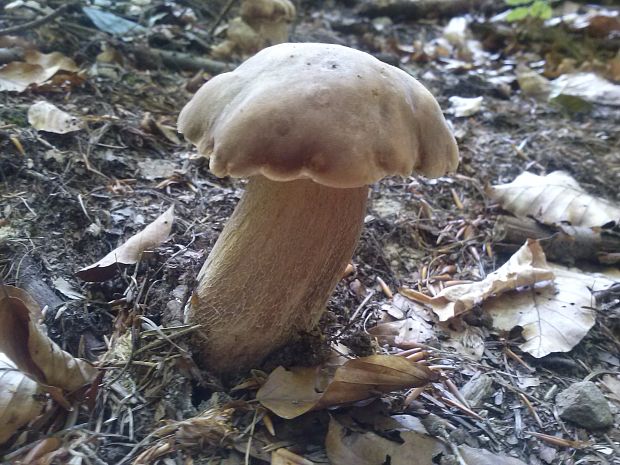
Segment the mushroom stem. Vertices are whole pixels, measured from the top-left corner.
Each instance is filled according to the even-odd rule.
[[[306,179],[287,182],[274,182],[259,175],[249,179],[246,191],[223,230],[201,270],[188,313],[188,322],[201,324],[202,328],[196,342],[201,361],[212,370],[221,373],[231,373],[256,366],[271,352],[294,339],[299,333],[311,330],[318,322],[332,293],[353,253],[363,224],[368,193],[368,186],[348,189],[327,187]]]

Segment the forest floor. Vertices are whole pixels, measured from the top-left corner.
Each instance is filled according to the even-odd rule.
[[[104,370],[82,404],[68,411],[48,401],[46,413],[8,440],[3,451],[6,463],[225,463],[325,463],[342,453],[332,441],[326,452],[326,435],[335,435],[333,421],[350,432],[337,437],[353,448],[384,451],[385,462],[342,457],[341,463],[409,463],[413,456],[426,464],[413,444],[407,453],[389,448],[410,444],[400,428],[379,425],[377,418],[421,419],[427,434],[447,447],[429,458],[428,463],[511,463],[507,456],[531,464],[620,464],[620,306],[617,285],[592,306],[597,322],[572,349],[537,357],[521,349],[525,339],[519,328],[502,332],[489,323],[480,304],[465,316],[440,323],[419,295],[436,296],[449,281],[478,282],[503,265],[518,246],[506,247],[496,226],[499,215],[508,215],[489,194],[488,186],[509,183],[524,171],[543,176],[559,170],[569,173],[588,194],[618,207],[620,197],[620,101],[549,101],[544,89],[525,91],[522,67],[552,80],[564,74],[559,65],[620,80],[617,28],[602,32],[539,23],[490,21],[490,12],[468,11],[467,28],[448,41],[444,30],[451,17],[411,19],[406,11],[378,12],[342,2],[301,2],[290,41],[337,43],[364,50],[413,74],[436,96],[457,138],[461,159],[457,173],[434,180],[419,177],[386,179],[373,186],[362,236],[352,261],[355,269],[338,284],[317,335],[276,353],[257,371],[225,384],[193,364],[185,336],[193,329],[183,324],[182,311],[195,285],[197,273],[244,190],[244,180],[220,179],[209,173],[208,162],[175,131],[177,114],[204,81],[242,61],[242,54],[213,57],[209,46],[221,42],[227,25],[239,9],[235,1],[227,12],[225,2],[152,2],[137,16],[131,2],[116,2],[110,13],[140,22],[142,29],[114,36],[99,29],[78,6],[70,6],[49,22],[2,36],[2,28],[30,20],[31,10],[12,9],[0,17],[0,39],[3,50],[30,48],[42,53],[59,52],[78,66],[18,92],[0,91],[0,279],[29,293],[43,310],[43,323],[50,338],[71,355],[101,364]],[[445,366],[444,379],[420,393],[407,389],[377,396],[374,401],[311,412],[291,420],[280,419],[254,401],[256,388],[276,365],[305,366],[324,362],[324,348],[337,346],[351,357],[398,353],[411,348],[424,349],[430,364]],[[173,205],[175,217],[170,237],[141,260],[102,282],[85,282],[75,275],[142,230]],[[594,381],[607,400],[616,428],[592,429],[565,420],[558,412],[555,394],[583,380]],[[27,118],[30,106],[43,99],[82,121],[81,129],[63,134],[35,129]],[[370,330],[379,323],[413,322],[415,313],[424,314],[430,333],[422,339],[379,337]],[[179,435],[182,424],[153,434],[166,421],[192,421],[203,411],[218,417],[198,433]],[[617,264],[583,263],[567,254],[557,260],[619,280]],[[463,399],[463,385],[483,375],[490,380],[482,400]],[[468,117],[454,114],[453,97],[483,99]],[[167,55],[160,50],[211,59],[204,68]],[[487,449],[489,456],[467,456],[473,450]],[[298,461],[274,454],[283,447]],[[414,291],[412,300],[402,298],[399,289]],[[24,459],[43,443],[48,449]],[[48,1],[51,11],[62,3]]]

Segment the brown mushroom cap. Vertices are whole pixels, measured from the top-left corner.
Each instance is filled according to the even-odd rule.
[[[283,22],[289,22],[293,20],[296,12],[294,4],[289,0],[246,0],[241,5],[241,18],[250,24],[256,21]]]
[[[259,174],[277,182],[308,178],[326,186],[343,188],[367,185],[389,175],[409,175],[414,171],[433,177],[456,169],[458,162],[458,149],[436,100],[418,81],[404,71],[384,63],[366,53],[338,45],[311,43],[285,43],[266,48],[231,72],[219,75],[207,82],[184,108],[179,117],[178,128],[201,152],[210,157],[210,168],[216,176],[248,177]]]

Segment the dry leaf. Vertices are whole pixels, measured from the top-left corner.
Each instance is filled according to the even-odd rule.
[[[66,71],[74,73],[79,69],[73,60],[58,52],[53,52],[49,54],[45,54],[35,51],[29,51],[25,53],[25,62],[13,62],[6,65],[0,69],[0,91],[7,91],[22,92],[32,84],[41,84],[50,79],[59,71]]]
[[[288,369],[279,367],[272,372],[265,383],[257,393],[257,399],[264,406],[282,418],[291,419],[310,411],[369,398],[379,393],[384,393],[406,388],[423,386],[432,380],[437,379],[437,375],[425,366],[409,361],[404,357],[385,355],[374,355],[372,356],[349,360],[337,368],[332,378],[329,371],[334,367],[299,367]]]
[[[504,455],[495,454],[489,451],[482,449],[477,449],[464,445],[459,447],[459,451],[466,465],[527,465],[523,462],[515,458]]]
[[[505,210],[522,217],[531,216],[544,223],[551,224],[563,222],[569,222],[574,226],[597,227],[620,219],[620,207],[602,199],[587,194],[569,174],[561,171],[555,171],[546,176],[538,176],[531,173],[525,172],[518,176],[512,183],[490,187],[486,190],[489,196],[498,201]]]
[[[123,266],[136,264],[140,259],[143,252],[154,249],[167,239],[170,233],[174,217],[174,206],[172,206],[141,231],[130,238],[123,244],[112,251],[96,263],[80,270],[75,274],[80,278],[86,281],[93,282],[97,282],[106,280],[114,276],[119,268]]]
[[[24,92],[31,84],[40,84],[51,78],[59,69],[55,68],[45,69],[38,65],[21,62],[11,62],[0,69],[0,91]]]
[[[68,353],[64,351],[47,336],[34,320],[41,310],[37,308],[29,309],[28,302],[19,298],[23,291],[11,286],[0,286],[0,351],[4,352],[16,365],[20,370],[39,383],[61,388],[67,391],[73,391],[91,382],[97,373],[96,369],[86,362],[75,358]]]
[[[46,69],[50,69],[55,68],[59,70],[71,72],[78,72],[79,68],[74,61],[74,60],[59,52],[52,52],[48,54],[44,54],[34,50],[30,50],[25,53],[25,61],[28,63],[38,65]]]
[[[606,373],[601,379],[601,383],[609,392],[609,397],[617,403],[620,404],[620,375],[613,376]]]
[[[538,241],[528,240],[504,265],[481,281],[447,287],[429,301],[433,310],[439,317],[440,321],[445,321],[470,309],[492,296],[539,282],[553,280],[553,274],[548,265],[543,251]]]
[[[332,417],[330,421],[325,447],[330,463],[340,465],[383,465],[387,463],[391,465],[434,465],[433,458],[439,454],[445,451],[443,444],[437,439],[425,434],[414,431],[398,431],[399,442],[392,441],[373,432],[360,432],[346,426],[337,419]]]
[[[368,330],[369,334],[378,339],[380,343],[386,343],[396,346],[410,342],[417,343],[423,343],[433,338],[434,334],[433,326],[427,321],[432,318],[425,318],[424,313],[429,311],[418,304],[408,299],[400,294],[395,294],[391,303],[385,305],[382,309],[391,315],[399,313],[407,316],[398,320],[379,324]]]
[[[82,129],[82,122],[77,118],[61,110],[49,102],[41,101],[32,105],[28,111],[28,121],[35,129],[59,134],[63,134],[76,131]]]
[[[537,358],[543,357],[553,352],[568,352],[584,337],[595,322],[594,299],[591,294],[591,289],[594,291],[604,289],[611,285],[613,281],[602,275],[591,274],[551,264],[551,269],[555,277],[553,282],[539,284],[527,289],[509,293],[489,300],[483,304],[483,310],[489,313],[493,319],[493,326],[500,330],[509,331],[518,326],[522,328],[522,335],[525,341],[520,348]]]
[[[444,329],[449,335],[449,339],[443,342],[443,346],[453,348],[457,353],[465,355],[474,360],[481,360],[484,352],[485,331],[481,328],[468,325],[464,325],[459,331],[453,330],[448,328]]]
[[[0,445],[8,439],[21,427],[25,425],[40,414],[45,404],[46,400],[42,389],[38,384],[16,368],[15,364],[4,354],[0,352]]]

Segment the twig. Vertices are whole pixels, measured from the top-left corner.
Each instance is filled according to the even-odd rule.
[[[238,0],[229,0],[216,19],[213,25],[209,31],[210,36],[214,35],[215,31],[224,17],[229,11],[236,2]]]
[[[51,13],[45,16],[39,18],[35,20],[18,25],[10,27],[4,29],[0,29],[0,35],[6,35],[21,32],[30,29],[36,28],[46,23],[51,21],[60,15],[66,10],[76,4],[72,2],[70,3],[66,3],[62,5]]]

